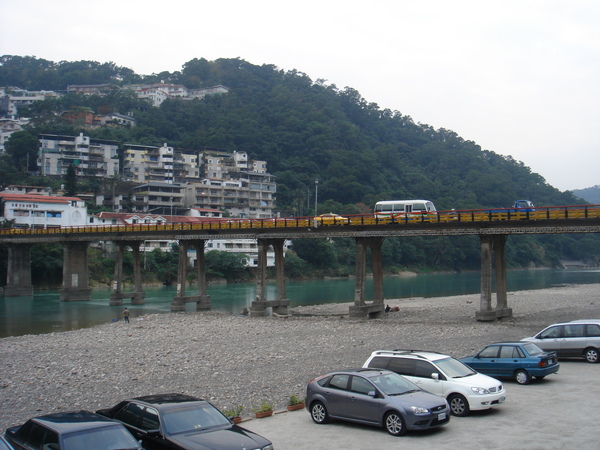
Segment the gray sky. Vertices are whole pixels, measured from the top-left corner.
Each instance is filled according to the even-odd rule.
[[[181,70],[183,64],[195,58],[241,58],[253,64],[272,64],[283,70],[297,69],[314,80],[323,79],[341,89],[347,86],[355,89],[368,101],[412,117],[415,122],[452,130],[466,140],[474,141],[484,149],[513,157],[544,177],[548,183],[561,190],[578,189],[600,184],[600,89],[600,2],[593,0],[375,0],[371,2],[348,0],[331,0],[292,2],[269,0],[202,0],[140,1],[130,0],[91,2],[68,0],[0,0],[0,54],[31,56],[56,61],[94,60],[129,67],[140,75]]]

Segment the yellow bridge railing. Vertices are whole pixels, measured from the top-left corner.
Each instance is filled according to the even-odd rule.
[[[441,211],[434,213],[390,216],[360,215],[350,215],[346,217],[331,215],[327,217],[302,217],[263,219],[211,219],[190,223],[135,224],[129,225],[97,225],[41,228],[35,227],[17,227],[0,229],[0,236],[15,235],[40,235],[90,233],[130,233],[144,231],[157,231],[161,232],[178,231],[192,231],[252,229],[291,228],[366,226],[383,226],[409,224],[493,222],[498,221],[537,221],[578,219],[600,219],[600,205],[577,205],[575,206],[537,207],[534,211],[526,210],[521,211],[512,209],[502,210],[463,210]]]

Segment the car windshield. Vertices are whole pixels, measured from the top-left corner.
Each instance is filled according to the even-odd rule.
[[[219,426],[230,425],[230,421],[218,410],[209,403],[200,403],[198,404],[181,406],[165,411],[162,415],[162,423],[164,432],[169,435],[192,431],[196,431]]]
[[[448,377],[453,378],[461,378],[474,375],[477,373],[467,366],[461,362],[453,358],[448,358],[440,360],[434,362]]]
[[[104,427],[68,434],[63,437],[63,444],[60,448],[64,450],[78,450],[83,449],[106,450],[113,450],[118,449],[127,450],[140,448],[134,437],[122,426],[116,426]]]
[[[374,376],[368,379],[380,390],[388,396],[400,395],[421,390],[419,387],[410,381],[403,377],[394,373],[389,373],[389,374]]]
[[[543,350],[535,344],[533,343],[528,343],[523,345],[523,347],[528,354],[532,356],[534,356],[544,352],[544,350]]]

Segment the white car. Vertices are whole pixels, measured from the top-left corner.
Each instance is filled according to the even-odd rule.
[[[450,406],[452,414],[458,416],[467,416],[471,410],[485,410],[504,402],[506,398],[506,392],[502,383],[494,378],[479,373],[452,357],[433,352],[406,350],[379,350],[373,352],[362,367],[386,369],[393,371],[405,377],[423,389],[446,398]]]

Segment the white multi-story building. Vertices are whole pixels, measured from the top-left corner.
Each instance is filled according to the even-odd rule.
[[[16,116],[20,113],[18,111],[20,107],[29,105],[37,101],[41,101],[50,98],[57,98],[61,95],[53,91],[29,91],[14,87],[2,88],[0,91],[0,110],[5,111],[7,116]]]
[[[218,85],[206,88],[194,89],[189,89],[182,85],[177,85],[161,83],[152,84],[134,85],[127,86],[124,88],[134,90],[139,98],[145,98],[150,100],[153,106],[158,107],[164,101],[169,98],[179,98],[183,100],[187,100],[200,99],[207,95],[211,95],[227,93],[229,89],[223,85]]]
[[[91,139],[82,133],[78,136],[44,135],[39,136],[40,145],[37,164],[42,176],[62,176],[66,174],[69,166],[74,165],[78,176],[86,176],[108,178],[119,174],[118,142],[114,141]]]

